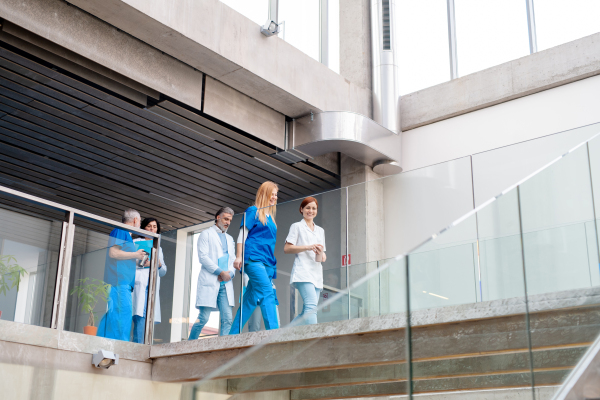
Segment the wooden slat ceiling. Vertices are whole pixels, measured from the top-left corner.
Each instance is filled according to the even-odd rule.
[[[252,203],[257,188],[264,180],[272,180],[280,186],[280,202],[339,187],[339,177],[304,163],[288,165],[269,156],[277,149],[168,100],[148,108],[141,107],[20,51],[0,41],[0,184],[118,221],[123,208],[134,207],[145,217],[156,217],[166,230],[188,226],[210,219],[217,209],[226,205],[239,212]]]

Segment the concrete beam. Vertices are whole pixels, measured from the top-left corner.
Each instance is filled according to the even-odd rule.
[[[130,360],[148,362],[150,353],[150,345],[141,344],[110,339],[61,330],[52,329],[8,321],[0,320],[0,341],[16,343],[54,349],[91,354],[95,353],[100,349],[112,351],[119,354],[121,358]]]
[[[419,380],[413,381],[413,393],[445,392],[466,390],[485,389],[500,389],[508,387],[529,387],[529,400],[532,395],[531,389],[532,381],[530,372],[522,372],[481,377],[465,377],[428,380]],[[391,382],[384,383],[311,389],[291,390],[291,400],[315,400],[353,398],[361,398],[373,396],[391,396],[407,394],[407,382]],[[566,370],[534,372],[535,385],[559,385],[570,371]]]
[[[44,38],[49,41],[158,92],[162,93],[198,109],[201,109],[202,91],[202,73],[189,66],[135,38],[61,0],[5,0],[0,3],[0,17]],[[133,21],[129,21],[128,25],[133,25]]]
[[[268,344],[244,356],[245,348],[238,348],[154,359],[153,379],[161,381],[178,381],[202,379],[224,364],[235,359],[234,363],[217,377],[222,378],[232,378],[361,367],[401,363],[405,361],[405,335],[404,328],[384,331]],[[413,361],[438,360],[450,357],[465,357],[475,354],[495,354],[528,351],[527,323],[524,315],[512,315],[502,317],[413,327],[411,338]],[[567,346],[583,346],[592,342],[597,335],[597,326],[600,322],[600,306],[572,309],[565,313],[564,309],[532,314],[529,321],[533,330],[532,341],[534,348],[547,348]]]
[[[403,96],[401,100],[401,118],[403,131],[408,130],[515,99],[600,74],[600,32],[592,35],[486,69],[472,74]]]
[[[71,3],[95,16],[226,84],[254,99],[286,115],[293,117],[304,115],[312,110],[331,111],[352,111],[369,116],[371,91],[352,83],[278,37],[267,38],[261,34],[258,25],[218,0],[178,0],[167,2],[151,2],[144,0],[70,0]]]
[[[282,114],[214,79],[207,76],[205,84],[204,105],[203,112],[255,136],[258,138],[283,149],[285,146],[285,116]]]
[[[416,394],[412,397],[419,400],[480,400],[484,399],[491,400],[532,400],[532,387],[521,387],[519,388],[506,388],[494,390],[484,390],[462,391],[432,393]],[[551,400],[554,394],[557,390],[559,386],[544,386],[533,389],[535,399],[540,400]],[[364,397],[355,400],[403,400],[408,399],[408,396],[390,396]]]
[[[407,379],[407,363],[310,372],[232,379],[228,379],[228,392],[233,393],[276,390],[293,389],[303,389],[336,386],[343,386],[400,381]],[[412,364],[413,378],[419,380],[446,377],[471,376],[482,376],[516,372],[529,372],[529,351],[489,355],[477,355],[458,358],[441,359],[416,362]],[[588,347],[584,346],[553,349],[542,349],[532,352],[534,369],[569,369],[575,366]]]

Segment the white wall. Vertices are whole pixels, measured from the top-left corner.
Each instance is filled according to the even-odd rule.
[[[516,143],[595,123],[600,121],[600,111],[598,104],[600,89],[600,75],[569,84],[459,116],[404,132],[402,145],[403,169],[407,171]]]

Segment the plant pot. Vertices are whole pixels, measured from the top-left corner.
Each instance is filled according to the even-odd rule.
[[[84,334],[95,336],[97,335],[97,330],[98,328],[94,326],[84,326],[83,330]]]

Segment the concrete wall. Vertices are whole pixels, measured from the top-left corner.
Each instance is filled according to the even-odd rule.
[[[401,118],[403,131],[480,109],[590,77],[600,73],[600,33],[592,35],[489,68],[457,79],[403,96],[401,103]]]
[[[280,148],[284,148],[285,126],[285,116],[282,114],[210,77],[206,78],[204,101],[204,107],[203,111],[207,114],[212,116],[233,126],[243,130],[267,142],[275,145]]]
[[[202,83],[202,74],[191,67],[120,31],[114,27],[83,12],[61,0],[47,0],[43,1],[29,0],[8,0],[0,3],[0,17],[7,20],[56,44],[154,90],[165,94],[199,109],[201,108]]]
[[[350,82],[278,37],[268,38],[261,34],[257,24],[217,0],[179,0],[175,1],[115,0],[106,1],[86,0],[70,0],[71,3],[197,69],[268,106],[291,117],[307,114],[311,110],[346,110],[368,115],[371,95],[369,91]]]

